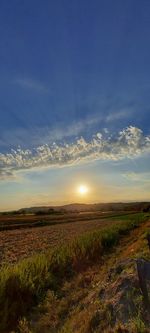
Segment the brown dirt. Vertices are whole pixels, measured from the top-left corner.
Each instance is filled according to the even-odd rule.
[[[116,222],[115,220],[107,219],[100,219],[98,218],[92,221],[90,220],[79,221],[54,225],[49,226],[26,229],[3,231],[0,232],[0,261],[1,263],[5,262],[14,263],[23,258],[29,257],[31,255],[38,253],[47,249],[64,243],[64,241],[69,241],[77,236],[89,231],[102,228]]]

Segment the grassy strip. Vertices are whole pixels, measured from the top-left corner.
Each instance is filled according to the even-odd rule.
[[[101,230],[88,233],[78,238],[70,244],[58,248],[53,251],[24,260],[14,266],[3,267],[0,272],[0,332],[7,332],[15,327],[19,318],[26,314],[34,305],[38,303],[45,294],[46,290],[49,288],[55,291],[65,279],[70,277],[77,272],[83,269],[87,265],[100,259],[103,254],[119,242],[120,237],[127,234],[148,218],[146,214],[141,213],[127,218],[123,222]]]
[[[85,221],[100,220],[113,218],[118,219],[119,217],[122,218],[122,217],[134,214],[135,216],[138,212],[130,212],[122,213],[124,212],[114,213],[110,213],[98,215],[93,212],[93,215],[86,215],[82,216],[78,214],[74,217],[68,217],[68,215],[61,215],[61,219],[58,218],[58,215],[53,217],[53,215],[51,218],[51,216],[46,219],[45,220],[45,216],[38,219],[32,221],[28,220],[22,220],[24,219],[13,221],[0,221],[0,232],[11,230],[22,229],[32,228],[49,226],[63,224],[68,224],[73,222],[73,223]]]

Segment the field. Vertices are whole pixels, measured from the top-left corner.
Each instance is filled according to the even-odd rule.
[[[67,214],[48,216],[34,216],[1,216],[1,224],[3,228],[0,232],[1,256],[1,264],[0,277],[0,332],[5,333],[73,333],[94,333],[103,332],[150,333],[148,329],[150,325],[147,308],[145,312],[144,300],[140,288],[135,265],[135,258],[144,258],[149,259],[149,252],[146,235],[150,227],[150,214],[146,213],[112,213],[105,214],[89,212],[80,214]],[[35,223],[44,221],[43,226],[38,227]],[[21,224],[21,228],[14,227]],[[26,227],[22,226],[26,223]]]
[[[113,224],[120,219],[121,222],[122,213],[107,213],[103,214],[100,212],[88,212],[84,213],[69,213],[60,215],[44,216],[27,215],[15,216],[0,216],[0,264],[5,263],[14,263],[23,258],[25,258],[36,253],[40,253],[51,247],[64,244],[65,241],[69,241],[73,239],[77,236],[81,235],[89,231],[100,229]]]

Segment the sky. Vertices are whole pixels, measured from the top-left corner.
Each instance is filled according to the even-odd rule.
[[[74,202],[83,202],[150,201],[150,19],[150,0],[75,0],[57,0],[53,1],[45,0],[0,0],[0,211],[40,205],[59,205]],[[81,195],[78,191],[78,187],[82,184],[88,187],[87,195]]]

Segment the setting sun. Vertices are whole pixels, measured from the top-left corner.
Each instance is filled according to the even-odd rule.
[[[88,187],[85,185],[80,185],[78,188],[78,190],[79,194],[84,195],[89,191]]]

